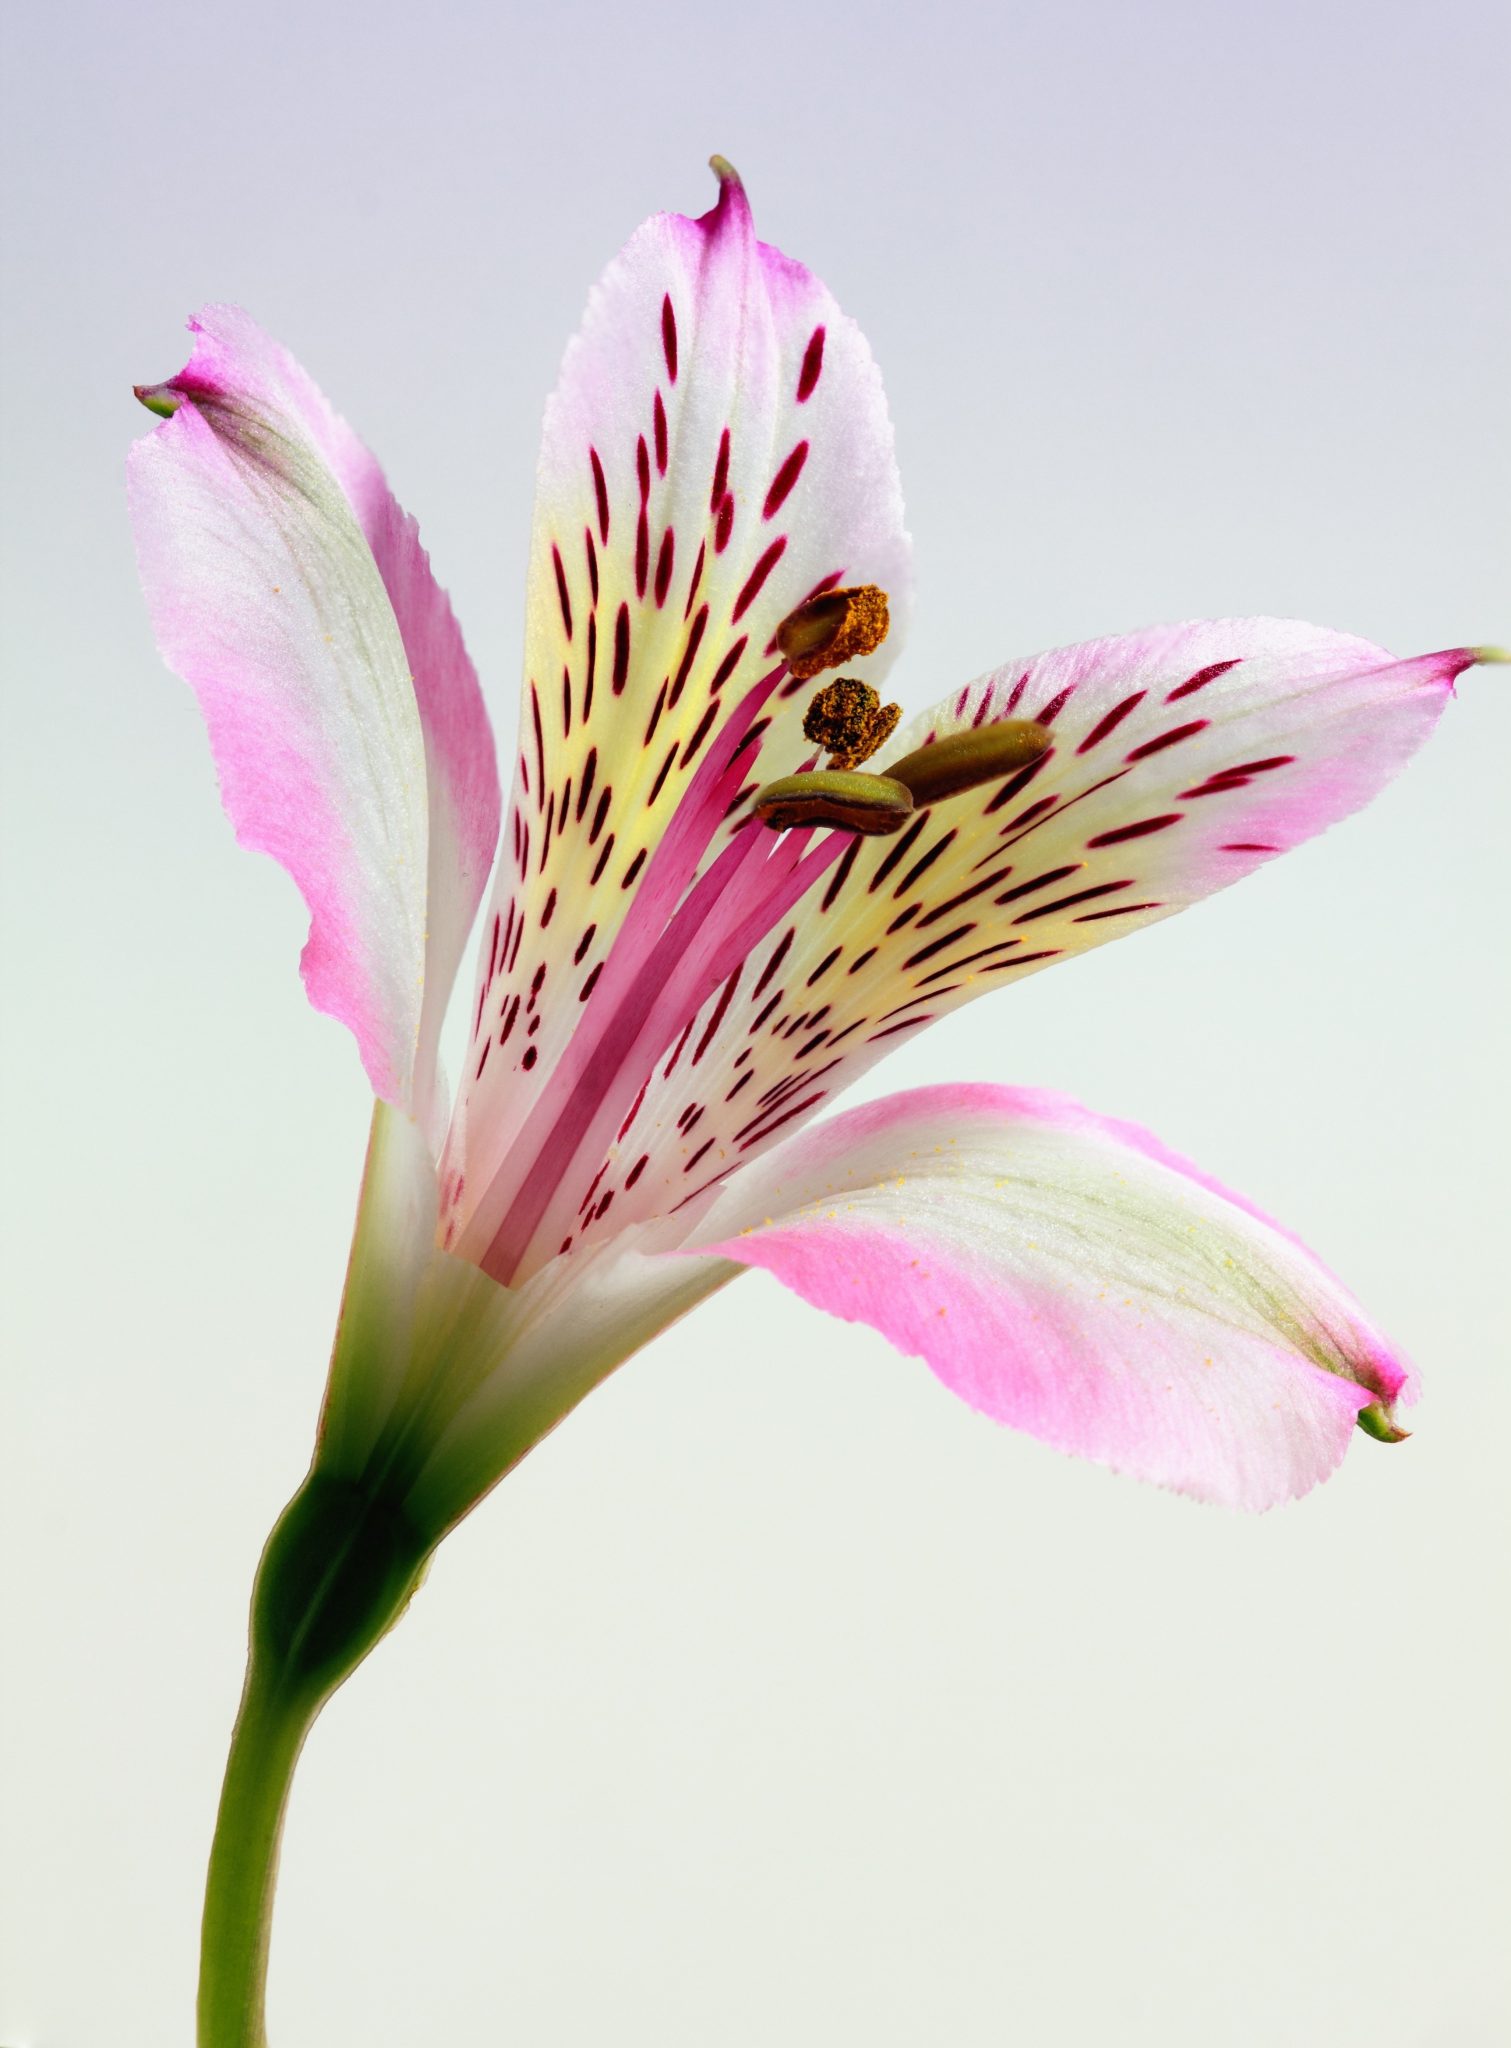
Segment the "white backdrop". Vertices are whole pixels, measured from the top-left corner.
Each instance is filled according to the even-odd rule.
[[[710,204],[709,149],[742,168],[762,232],[818,268],[870,333],[888,380],[919,560],[919,624],[896,683],[914,705],[1016,652],[1168,618],[1262,610],[1313,618],[1408,651],[1508,635],[1504,20],[1495,2],[993,5],[492,6],[94,4],[29,9],[9,35],[4,772],[6,1205],[0,2039],[10,2048],[170,2048],[189,2043],[199,1890],[260,1541],[308,1458],[369,1109],[350,1042],[304,1007],[294,966],[305,923],[291,884],[232,845],[189,694],[156,661],[135,588],[119,476],[139,415],[128,389],[183,362],[182,316],[207,297],[238,298],[290,344],[384,458],[456,599],[502,732],[512,727],[534,442],[542,400],[590,280],[645,212]],[[1494,2048],[1511,2022],[1492,1949],[1505,1927],[1505,886],[1511,708],[1502,676],[1479,673],[1427,753],[1372,811],[1195,912],[956,1015],[869,1078],[875,1091],[952,1075],[1050,1084],[1143,1123],[1303,1233],[1423,1366],[1429,1392],[1407,1446],[1357,1445],[1338,1479],[1299,1508],[1244,1522],[1079,1467],[975,1418],[867,1331],[821,1320],[761,1276],[745,1279],[624,1369],[449,1542],[408,1618],[325,1714],[295,1786],[270,1986],[274,2048],[372,2042],[981,2048],[1007,2041],[1182,2048]]]

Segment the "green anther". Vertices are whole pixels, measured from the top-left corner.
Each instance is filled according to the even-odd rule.
[[[815,771],[782,778],[761,789],[752,801],[755,813],[774,831],[806,826],[832,826],[863,835],[886,835],[898,832],[914,808],[911,791],[891,777],[844,771]]]
[[[1044,727],[1027,720],[1006,720],[955,733],[917,750],[887,767],[885,776],[908,787],[916,806],[922,807],[1001,778],[1016,769],[1038,760],[1050,747],[1053,735]]]
[[[1356,1422],[1358,1427],[1377,1441],[1390,1444],[1398,1443],[1407,1439],[1410,1433],[1399,1428],[1393,1420],[1387,1407],[1382,1403],[1372,1403],[1357,1411]]]

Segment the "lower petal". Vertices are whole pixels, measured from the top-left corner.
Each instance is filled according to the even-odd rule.
[[[1062,1096],[985,1085],[916,1090],[865,1105],[786,1142],[738,1177],[698,1222],[689,1249],[765,1267],[807,1300],[846,1320],[869,1322],[979,1411],[1065,1450],[1206,1500],[1257,1511],[1306,1492],[1339,1464],[1362,1410],[1385,1425],[1408,1371],[1337,1280],[1294,1238],[1136,1127],[1097,1117]]]

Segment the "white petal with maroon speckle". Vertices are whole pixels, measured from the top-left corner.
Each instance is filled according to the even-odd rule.
[[[940,1379],[973,1407],[1062,1449],[1210,1501],[1259,1510],[1308,1491],[1342,1459],[1361,1407],[1391,1404],[1408,1386],[1408,1371],[1337,1280],[1295,1239],[1137,1127],[1100,1118],[1057,1094],[981,1086],[924,1089],[868,1103],[783,1143],[725,1189],[694,1232],[694,1250],[764,1267],[810,1302],[846,1320],[869,1322],[904,1352],[923,1356]]]
[[[528,1175],[536,1136],[527,1127],[573,1037],[579,1054],[615,1008],[606,964],[617,935],[637,955],[654,943],[670,909],[727,835],[724,813],[766,775],[773,750],[791,764],[809,689],[788,686],[772,641],[780,620],[818,587],[874,581],[892,596],[894,636],[856,671],[879,679],[895,650],[911,573],[891,433],[879,376],[864,339],[810,272],[756,239],[743,189],[725,175],[717,206],[700,220],[660,215],[641,228],[596,288],[545,418],[529,591],[524,698],[514,797],[473,1003],[474,1035],[444,1188],[453,1231],[468,1221],[491,1183],[493,1211],[507,1206],[496,1178],[506,1163],[511,1188]]]
[[[967,1000],[1183,908],[1352,811],[1373,796],[1427,736],[1472,650],[1399,661],[1369,643],[1292,622],[1259,619],[1194,623],[1075,646],[1007,665],[960,691],[897,735],[878,765],[936,737],[1002,716],[1034,716],[1053,728],[1052,752],[1004,781],[933,805],[893,838],[849,839],[832,866],[705,1003],[663,1063],[599,1177],[630,1217],[670,1209],[807,1118],[906,1035]]]

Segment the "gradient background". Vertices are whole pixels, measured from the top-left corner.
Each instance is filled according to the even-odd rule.
[[[541,403],[591,278],[646,212],[711,204],[710,148],[742,167],[763,233],[816,266],[869,331],[888,379],[920,568],[919,628],[896,682],[915,705],[1017,652],[1170,617],[1262,610],[1314,618],[1408,651],[1507,635],[1507,27],[1500,2],[820,6],[167,4],[22,9],[8,49],[6,713],[6,1322],[0,2040],[14,2048],[172,2048],[188,2043],[202,1862],[241,1671],[245,1600],[262,1537],[305,1466],[345,1255],[369,1105],[351,1043],[300,998],[301,906],[281,873],[233,847],[190,696],[158,664],[136,592],[120,486],[125,444],[148,426],[127,389],[184,361],[180,318],[207,297],[237,298],[291,345],[384,458],[455,597],[502,729],[512,728],[533,450]],[[361,2043],[982,2048],[1005,2041],[1171,2048],[1493,2048],[1511,2022],[1493,1951],[1506,1926],[1505,852],[1511,706],[1504,676],[1481,671],[1427,753],[1371,812],[1192,914],[966,1010],[894,1056],[868,1091],[963,1075],[1055,1085],[1155,1130],[1304,1233],[1427,1370],[1417,1439],[1393,1452],[1360,1440],[1336,1482],[1297,1508],[1246,1522],[1121,1482],[983,1424],[869,1332],[821,1320],[762,1276],[743,1281],[631,1364],[448,1543],[410,1617],[324,1715],[295,1787],[270,1984],[275,2048]]]

